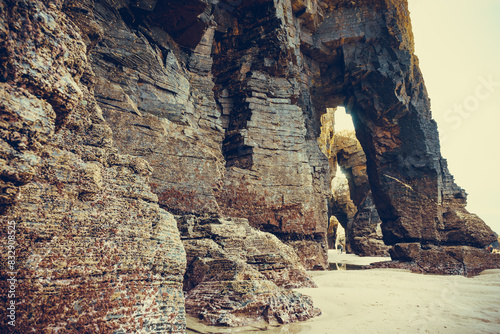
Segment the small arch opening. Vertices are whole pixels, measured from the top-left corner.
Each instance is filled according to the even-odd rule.
[[[340,107],[328,109],[321,119],[321,134],[319,140],[321,148],[328,158],[330,167],[330,182],[331,196],[328,202],[329,206],[328,219],[328,244],[330,249],[338,249],[340,243],[345,251],[359,255],[378,256],[386,256],[388,249],[382,240],[382,234],[380,228],[381,221],[374,206],[366,169],[366,156],[361,145],[357,139],[352,117],[344,107]],[[344,238],[340,235],[345,233]]]

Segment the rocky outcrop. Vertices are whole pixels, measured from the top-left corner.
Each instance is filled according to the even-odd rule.
[[[317,142],[325,109],[345,105],[353,117],[357,137],[365,153],[368,182],[381,223],[385,243],[393,246],[392,259],[416,265],[426,271],[439,271],[441,261],[464,269],[444,272],[468,272],[498,266],[497,256],[483,250],[497,238],[480,218],[465,211],[466,193],[455,184],[440,153],[436,123],[431,119],[430,105],[414,51],[406,1],[199,0],[179,1],[153,0],[49,0],[5,0],[0,3],[0,188],[0,201],[4,222],[16,221],[17,327],[17,332],[185,332],[183,286],[187,291],[188,313],[203,314],[207,323],[240,324],[261,318],[284,323],[317,315],[308,298],[284,289],[311,284],[297,260],[307,269],[326,269],[328,204],[332,171]],[[352,194],[361,212],[372,218],[373,205],[356,192]],[[3,312],[8,279],[2,271],[0,284]],[[186,258],[176,225],[182,232],[190,263],[185,278]],[[205,234],[198,240],[189,240],[194,232]],[[6,253],[2,254],[2,265],[8,263]],[[272,257],[269,248],[280,249]]]
[[[414,51],[408,10],[405,1],[387,1],[366,2],[337,2],[329,6],[322,22],[316,31],[304,31],[302,39],[304,54],[319,63],[322,89],[324,105],[333,108],[340,104],[344,105],[353,117],[356,133],[366,155],[369,184],[378,213],[383,222],[382,227],[385,243],[391,245],[416,242],[422,245],[435,245],[443,248],[460,245],[481,248],[494,240],[494,233],[479,219],[465,210],[465,192],[455,184],[444,159],[441,157],[436,123],[432,120],[429,101]],[[466,237],[462,232],[466,230],[470,231]]]
[[[191,54],[187,54],[162,27],[176,15],[185,18],[182,13],[192,9],[189,5],[183,6],[179,4],[167,11],[168,15],[163,13],[163,6],[149,14],[121,4],[110,3],[106,6],[93,6],[90,10],[93,25],[101,32],[100,41],[92,51],[93,67],[99,79],[96,85],[96,98],[103,110],[103,115],[112,128],[121,129],[114,132],[114,140],[119,151],[142,157],[150,163],[153,173],[150,182],[152,189],[158,196],[160,206],[175,214],[215,214],[219,211],[213,191],[220,185],[223,176],[224,160],[220,147],[223,137],[220,115],[214,100],[212,89],[214,85],[210,71],[212,61],[210,57],[214,30],[206,27],[198,35],[199,44]],[[192,24],[197,24],[196,16],[202,12],[206,4],[198,8],[201,12],[194,15]]]
[[[303,287],[316,287],[315,283],[309,278],[292,247],[283,244],[276,236],[256,230],[249,225],[246,219],[199,218],[192,216],[178,217],[178,224],[187,255],[187,269],[183,286],[186,293],[186,308],[188,313],[211,325],[238,326],[251,324],[262,320],[281,324],[308,319],[319,314],[319,310],[314,308],[310,299],[288,289]]]
[[[228,6],[219,6],[215,14],[217,29],[214,39],[214,54],[215,96],[222,110],[225,133],[223,148],[227,171],[224,181],[224,186],[218,196],[222,214],[247,218],[252,226],[273,233],[295,248],[306,268],[326,268],[326,247],[327,208],[325,199],[328,195],[328,162],[316,143],[319,129],[314,127],[321,111],[317,109],[310,97],[308,74],[300,54],[299,25],[290,2],[236,2]]]
[[[99,34],[99,41],[92,51],[93,66],[99,80],[96,86],[96,97],[109,124],[118,130],[112,135],[119,150],[146,159],[153,168],[151,186],[163,208],[178,215],[210,215],[248,218],[251,225],[273,233],[297,249],[303,263],[309,268],[326,266],[326,207],[324,199],[328,190],[325,182],[328,167],[313,138],[307,140],[303,111],[295,102],[301,93],[297,66],[292,64],[287,73],[276,73],[275,52],[291,58],[286,28],[277,28],[284,21],[283,13],[275,13],[272,5],[255,4],[246,8],[253,16],[248,18],[234,10],[227,2],[217,5],[200,1],[198,8],[192,4],[170,6],[168,10],[158,5],[150,12],[116,2],[101,6],[77,5],[85,8],[86,18],[97,31],[88,33],[89,37]],[[190,17],[191,21],[183,23],[187,28],[182,38],[172,35],[168,21],[171,14],[187,18],[184,12],[198,10],[198,15],[211,17],[204,27],[196,15]],[[197,33],[187,39],[199,41],[188,51],[185,38],[190,30]],[[254,29],[256,33],[240,34],[246,29]],[[267,33],[259,32],[262,27]]]
[[[366,170],[366,156],[356,136],[355,131],[347,130],[335,131],[335,116],[338,110],[331,108],[321,117],[321,132],[318,142],[322,151],[328,158],[332,178],[330,183],[331,193],[329,200],[329,209],[330,221],[328,231],[328,242],[330,248],[335,248],[337,224],[341,224],[346,231],[346,243],[345,248],[347,252],[351,252],[363,256],[389,256],[389,247],[384,244],[381,228],[382,223],[373,200]],[[342,169],[340,174],[338,168]]]
[[[186,257],[174,221],[168,211],[183,216],[208,214],[216,217],[222,214],[217,201],[224,192],[225,158],[222,147],[224,136],[223,120],[212,93],[211,53],[214,31],[200,15],[213,9],[213,5],[205,2],[172,5],[141,2],[130,4],[119,1],[71,1],[45,3],[17,1],[2,2],[2,127],[2,199],[4,219],[16,221],[19,258],[18,289],[27,292],[19,303],[18,332],[65,330],[75,332],[183,332],[185,328],[183,286]],[[312,285],[296,257],[281,258],[259,257],[260,271],[249,265],[243,270],[258,272],[259,281],[239,283],[240,276],[236,275],[234,284],[225,287],[241,305],[252,299],[254,308],[246,310],[239,307],[232,320],[233,324],[259,317],[284,323],[306,319],[319,313],[308,298],[284,288]],[[302,236],[301,217],[296,222],[296,232],[286,240],[298,244],[310,267],[323,266],[326,261],[321,227],[318,238],[315,226]],[[187,19],[185,28],[165,28],[163,24],[177,14]],[[247,283],[256,284],[245,296],[236,294]],[[2,277],[2,296],[7,296],[6,277]],[[301,207],[302,203],[284,204],[285,210]],[[282,246],[276,238],[266,247]],[[272,214],[273,206],[265,206],[266,214]],[[186,50],[192,43],[197,44],[193,51]]]
[[[144,159],[131,155],[117,153],[111,131],[94,96],[96,77],[88,57],[92,43],[82,38],[80,29],[64,14],[61,1],[1,1],[0,6],[0,47],[1,63],[0,104],[1,122],[2,236],[7,236],[9,220],[15,222],[15,261],[8,271],[7,252],[3,252],[0,292],[2,314],[6,314],[11,301],[15,300],[15,328],[2,321],[2,333],[57,332],[80,333],[185,332],[184,299],[182,285],[186,262],[185,254],[173,216],[159,207],[156,195],[151,192],[148,182],[152,169]],[[15,299],[8,298],[9,278],[15,278]],[[2,246],[6,248],[7,238],[2,238]]]
[[[393,247],[390,251],[392,259],[398,259],[391,261],[372,264],[369,268],[401,268],[408,269],[417,273],[426,273],[456,275],[474,276],[486,269],[496,269],[500,260],[500,253],[492,253],[488,250],[467,246],[446,246],[422,245],[418,243],[402,243]]]
[[[354,253],[361,256],[388,256],[390,247],[385,244],[383,240],[383,236],[381,228],[382,222],[379,216],[371,194],[370,192],[365,199],[357,208],[357,212],[352,221],[348,224],[347,235],[350,246],[350,250]]]
[[[346,230],[346,237],[349,251],[362,256],[389,256],[389,247],[384,243],[381,228],[382,221],[379,216],[373,198],[366,171],[366,157],[354,131],[345,130],[336,132],[333,141],[333,147],[331,151],[331,164],[340,166],[346,176],[346,184],[342,186],[339,175],[332,180],[332,198],[330,207],[331,213],[337,217]]]

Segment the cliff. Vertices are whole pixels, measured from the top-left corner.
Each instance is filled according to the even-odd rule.
[[[281,323],[304,320],[319,314],[308,298],[288,289],[314,285],[304,270],[327,268],[327,233],[332,175],[329,158],[320,150],[321,120],[327,109],[343,105],[352,114],[358,139],[366,158],[365,191],[371,191],[373,201],[364,205],[380,217],[384,243],[391,246],[392,266],[407,262],[429,272],[466,273],[499,266],[500,256],[484,249],[497,238],[480,218],[466,211],[466,193],[456,185],[440,152],[438,134],[414,49],[406,0],[345,1],[341,0],[185,0],[4,0],[0,2],[0,198],[3,236],[8,235],[9,221],[15,221],[16,332],[65,332],[74,333],[184,332],[186,311],[211,324],[238,325],[264,320]],[[7,310],[8,273],[2,270],[0,288],[2,313]],[[3,253],[2,268],[9,268],[8,254]],[[1,238],[6,248],[9,238]]]

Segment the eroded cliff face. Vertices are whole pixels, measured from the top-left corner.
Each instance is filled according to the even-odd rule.
[[[403,256],[397,251],[390,253],[394,260],[414,261],[429,268],[436,266],[436,272],[441,262],[449,263],[449,257],[444,256],[438,260],[435,254],[456,254],[446,248],[460,245],[471,246],[470,252],[489,259],[490,266],[498,266],[498,258],[486,252],[483,248],[494,240],[494,233],[482,220],[466,211],[465,192],[455,184],[440,153],[437,127],[431,116],[430,105],[414,51],[408,10],[404,3],[397,1],[359,3],[335,8],[319,28],[317,35],[324,45],[337,46],[342,50],[345,106],[352,114],[357,136],[367,156],[367,172],[374,201],[381,219],[385,244],[398,245],[395,249],[414,249]],[[457,254],[454,266],[458,272],[467,272],[467,266],[473,267],[474,263]],[[344,20],[351,18],[357,24],[347,26]],[[415,244],[422,248],[415,252]]]
[[[0,2],[1,186],[2,233],[7,235],[7,221],[16,221],[18,299],[17,332],[55,332],[60,328],[73,333],[185,332],[185,309],[212,324],[237,325],[263,319],[283,323],[306,319],[319,314],[308,298],[286,289],[312,285],[304,269],[326,268],[328,205],[331,175],[328,158],[320,151],[321,114],[343,104],[353,116],[357,135],[365,154],[369,188],[383,227],[384,241],[393,246],[392,259],[415,264],[426,271],[460,273],[498,266],[500,256],[488,253],[483,247],[497,239],[483,221],[465,210],[465,192],[454,183],[440,152],[437,131],[413,47],[406,0],[337,1],[297,0],[191,0],[187,1],[129,0],[5,0]],[[5,312],[7,278],[3,270],[1,284],[2,308]],[[1,266],[6,267],[7,257],[4,253]]]
[[[184,298],[182,288],[186,259],[174,216],[159,207],[157,197],[147,184],[152,169],[144,159],[128,154],[120,154],[114,145],[111,131],[94,96],[94,88],[97,80],[88,56],[88,44],[82,39],[80,29],[64,14],[62,1],[1,1],[0,6],[0,52],[1,56],[0,85],[2,189],[2,236],[7,236],[7,221],[15,221],[15,263],[9,272],[16,272],[15,328],[2,321],[2,332],[22,333],[37,332],[55,333],[61,330],[72,333],[162,331],[176,333],[185,332]],[[8,297],[7,251],[2,256],[1,314],[7,314]],[[6,250],[7,238],[2,237],[2,245]]]

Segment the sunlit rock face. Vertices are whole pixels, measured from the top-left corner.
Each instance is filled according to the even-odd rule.
[[[365,153],[369,188],[380,219],[385,243],[393,246],[392,259],[417,264],[426,271],[441,272],[443,260],[456,273],[498,266],[499,259],[482,248],[497,239],[483,221],[465,210],[465,192],[455,184],[440,153],[437,131],[413,47],[407,4],[402,0],[347,1],[253,0],[130,1],[126,0],[5,0],[0,3],[0,167],[0,202],[4,221],[16,221],[17,289],[23,293],[17,301],[18,333],[67,331],[73,333],[185,332],[185,306],[195,314],[197,296],[215,297],[220,308],[209,312],[209,302],[200,307],[211,323],[240,324],[259,317],[283,323],[305,319],[318,314],[308,298],[284,289],[311,284],[303,269],[326,269],[328,209],[331,173],[328,159],[320,148],[321,116],[329,109],[343,104],[353,116],[358,139]],[[199,227],[212,219],[217,220],[203,227],[207,245],[197,245],[183,234],[192,226],[190,216]],[[232,284],[225,284],[227,277],[202,271],[217,263],[233,263]],[[224,250],[195,259],[193,254],[208,247]],[[293,249],[296,255],[281,256],[279,261],[268,253],[274,246],[283,255]],[[2,275],[0,296],[6,301],[7,278]],[[220,234],[220,224],[245,233]],[[246,259],[236,259],[231,247],[245,253]],[[255,302],[255,308],[238,309],[248,301]],[[2,223],[2,235],[7,235],[7,225]],[[183,286],[189,301],[184,304]],[[186,276],[186,246],[189,266]],[[260,240],[269,240],[260,249]]]

